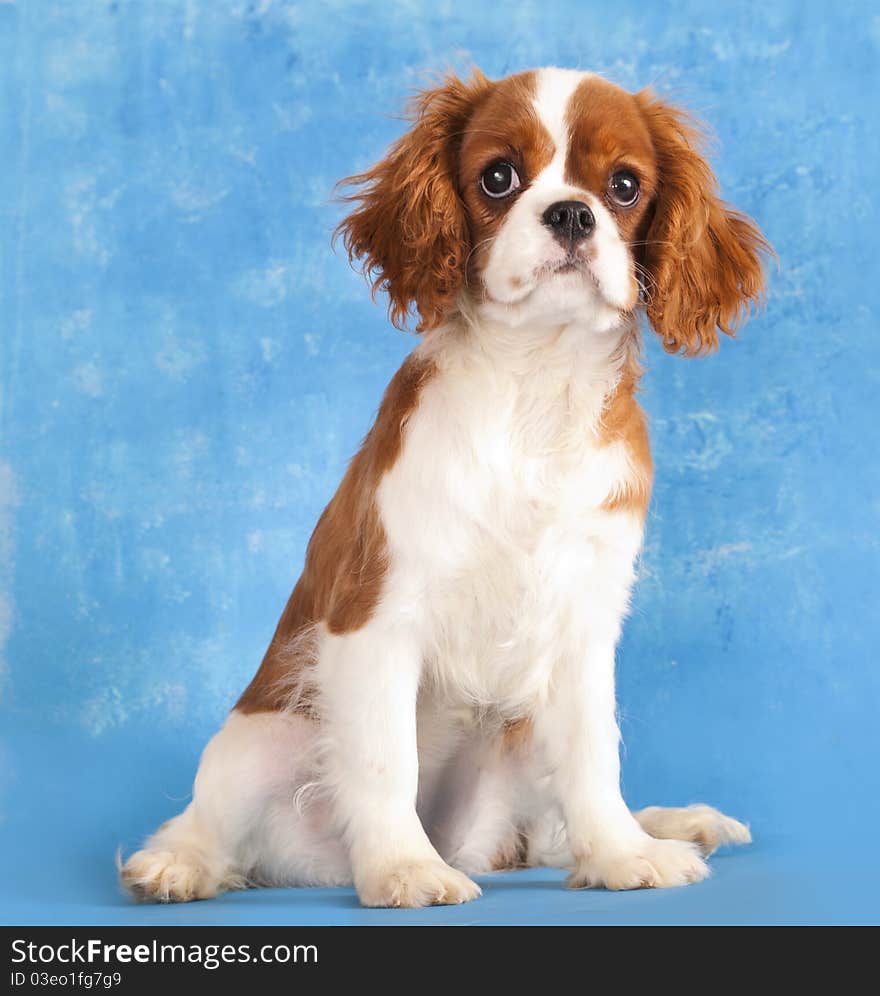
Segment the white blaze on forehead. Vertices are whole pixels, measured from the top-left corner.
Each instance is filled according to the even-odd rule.
[[[533,106],[541,122],[551,137],[555,148],[553,159],[544,172],[552,174],[554,179],[563,182],[564,167],[570,138],[570,130],[567,117],[569,103],[574,93],[582,82],[594,74],[575,70],[555,68],[546,68],[539,71]]]

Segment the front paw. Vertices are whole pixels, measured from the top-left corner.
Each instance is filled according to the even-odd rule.
[[[605,888],[611,890],[676,887],[700,881],[708,876],[710,870],[693,844],[676,840],[658,840],[646,835],[635,843],[622,848],[596,848],[588,858],[581,859],[567,880],[566,886],[573,889],[588,888]]]
[[[474,899],[481,895],[481,889],[464,874],[452,868],[441,860],[424,860],[402,863],[391,868],[358,875],[356,885],[361,904],[368,907],[399,907],[416,908],[434,905],[451,905],[463,903]]]

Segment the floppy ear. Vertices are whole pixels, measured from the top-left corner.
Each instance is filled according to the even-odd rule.
[[[754,303],[760,303],[764,286],[761,254],[773,254],[769,244],[751,219],[727,206],[718,196],[716,179],[700,151],[700,130],[686,113],[644,91],[636,95],[652,138],[659,174],[654,211],[645,239],[643,263],[648,275],[647,315],[667,352],[698,355],[718,348],[718,330],[732,336]]]
[[[416,331],[422,332],[437,326],[454,303],[464,275],[469,246],[469,231],[465,209],[456,188],[457,160],[462,135],[478,97],[491,85],[487,78],[477,71],[467,83],[450,73],[439,87],[418,94],[411,105],[412,127],[372,169],[341,182],[359,189],[342,199],[358,205],[336,230],[336,236],[341,234],[350,260],[360,259],[364,274],[371,280],[373,294],[382,289],[389,295],[389,317],[395,326],[402,328],[413,305],[420,316]]]

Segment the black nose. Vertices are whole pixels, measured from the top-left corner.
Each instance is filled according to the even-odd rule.
[[[595,218],[592,211],[585,203],[576,201],[560,201],[551,205],[543,214],[543,222],[553,233],[557,241],[567,248],[571,248],[591,234],[595,227]]]

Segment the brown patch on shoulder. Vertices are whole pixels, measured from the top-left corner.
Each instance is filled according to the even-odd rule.
[[[626,479],[603,504],[602,508],[607,511],[629,511],[644,519],[649,505],[653,480],[653,465],[645,416],[636,398],[641,369],[631,349],[620,381],[607,403],[601,419],[600,439],[604,445],[621,444],[626,448],[630,465],[630,472]]]
[[[358,453],[351,462],[338,489],[319,520],[308,546],[304,570],[288,601],[258,672],[234,708],[246,713],[284,710],[311,659],[309,635],[316,624],[323,623],[333,635],[356,631],[368,621],[380,597],[388,565],[387,545],[375,498],[380,479],[393,466],[402,448],[404,425],[418,404],[421,390],[436,370],[433,363],[411,354],[391,380],[374,423]]]

